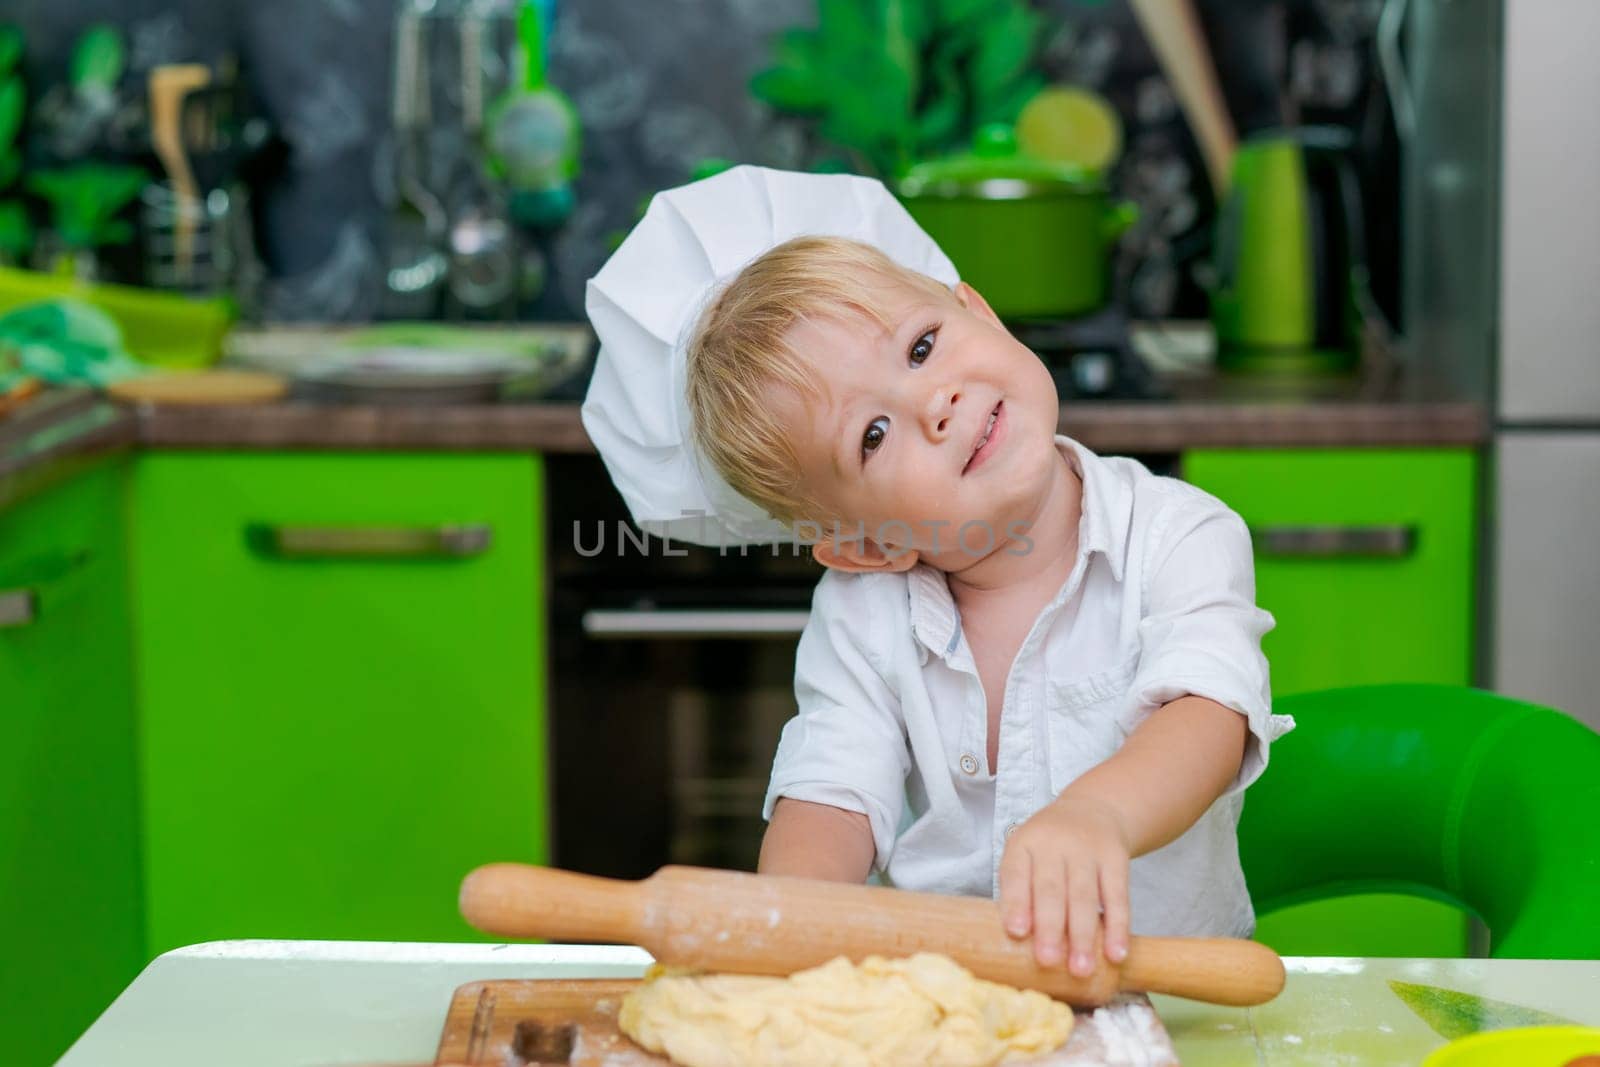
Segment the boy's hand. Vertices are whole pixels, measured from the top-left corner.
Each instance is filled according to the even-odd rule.
[[[1127,955],[1129,933],[1128,872],[1131,847],[1119,814],[1109,805],[1064,794],[1011,833],[999,869],[1000,912],[1007,933],[1018,939],[1033,933],[1035,958],[1041,966],[1058,966],[1066,959],[1072,974],[1085,977],[1094,971],[1102,941],[1102,911],[1104,919],[1103,941],[1106,958],[1120,963]]]

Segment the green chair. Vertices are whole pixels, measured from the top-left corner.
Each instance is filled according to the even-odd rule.
[[[1298,727],[1273,745],[1268,770],[1248,792],[1239,832],[1242,864],[1257,912],[1353,893],[1404,893],[1446,901],[1476,914],[1486,924],[1494,957],[1600,959],[1600,735],[1568,715],[1479,690],[1439,685],[1388,685],[1321,691],[1280,699],[1273,710],[1296,717]]]

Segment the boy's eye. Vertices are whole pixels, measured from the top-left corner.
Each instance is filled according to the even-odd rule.
[[[872,421],[867,428],[863,436],[862,445],[863,458],[878,448],[882,443],[886,435],[888,427],[888,419],[880,416]]]
[[[920,336],[913,344],[908,354],[910,363],[914,366],[919,366],[931,355],[937,330],[929,330]]]

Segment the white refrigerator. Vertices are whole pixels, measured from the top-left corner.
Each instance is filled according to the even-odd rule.
[[[1478,681],[1497,691],[1562,709],[1600,730],[1600,102],[1600,0],[1385,0],[1379,48],[1401,138],[1404,320],[1410,359],[1418,376],[1490,404],[1493,430],[1485,469]]]
[[[1491,491],[1490,685],[1498,691],[1561,708],[1600,730],[1600,103],[1600,3],[1595,0],[1503,0],[1498,302]]]

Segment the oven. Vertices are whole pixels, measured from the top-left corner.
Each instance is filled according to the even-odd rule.
[[[549,524],[553,859],[560,867],[613,877],[642,878],[668,862],[753,870],[764,826],[760,809],[778,737],[794,711],[793,668],[796,646],[821,568],[796,546],[720,550],[645,537],[627,521],[627,510],[596,455],[546,457]]]

